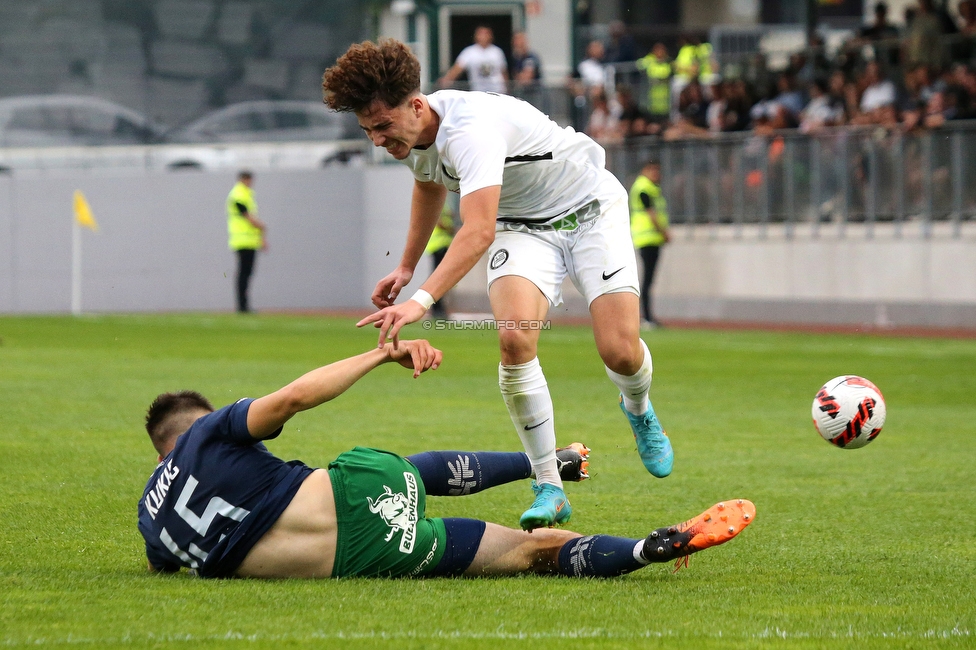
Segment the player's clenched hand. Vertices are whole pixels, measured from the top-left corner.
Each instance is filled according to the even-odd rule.
[[[426,370],[438,368],[441,363],[443,354],[440,350],[435,348],[426,340],[417,340],[401,341],[398,347],[394,348],[392,343],[386,345],[386,349],[390,359],[407,368],[415,370],[412,377],[416,378]]]
[[[358,328],[372,323],[375,327],[381,329],[378,341],[378,347],[382,348],[388,340],[392,340],[393,348],[399,348],[398,334],[403,326],[420,320],[426,312],[424,306],[412,299],[400,304],[386,307],[363,319],[356,324]]]
[[[371,297],[371,301],[377,308],[382,309],[393,305],[403,287],[409,283],[413,274],[412,270],[403,267],[399,267],[378,282]]]

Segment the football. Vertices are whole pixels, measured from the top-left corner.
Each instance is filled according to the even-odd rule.
[[[813,401],[812,410],[813,422],[818,432],[825,440],[838,447],[846,449],[856,449],[864,446],[876,438],[881,431],[886,419],[886,405],[881,392],[872,382],[862,377],[853,375],[844,375],[832,379],[821,387]]]

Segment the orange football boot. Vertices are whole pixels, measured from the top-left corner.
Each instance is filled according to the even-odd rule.
[[[582,443],[574,442],[564,448],[556,448],[557,466],[562,481],[579,482],[589,478],[588,470],[589,464],[588,458],[591,450]]]
[[[756,518],[756,509],[752,501],[737,499],[716,504],[701,514],[683,523],[658,529],[651,532],[645,540],[641,555],[647,562],[664,562],[676,560],[675,571],[683,565],[688,566],[688,556],[693,553],[722,544],[732,539]]]

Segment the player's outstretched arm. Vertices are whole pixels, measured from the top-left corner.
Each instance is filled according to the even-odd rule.
[[[494,240],[496,219],[502,186],[497,185],[479,189],[463,197],[460,206],[463,223],[453,240],[442,262],[421,287],[435,301],[440,299],[468,273],[481,258]],[[428,307],[414,300],[408,300],[402,303],[383,308],[358,322],[357,327],[373,324],[380,332],[377,346],[383,346],[387,340],[393,340],[395,346],[401,328],[422,318]]]
[[[402,341],[396,350],[391,344],[313,370],[275,392],[253,401],[248,410],[247,423],[251,436],[257,439],[263,439],[271,435],[297,413],[315,407],[340,395],[369,372],[381,364],[392,361],[412,370],[415,379],[424,371],[438,368],[442,359],[442,352],[432,346],[425,340]]]

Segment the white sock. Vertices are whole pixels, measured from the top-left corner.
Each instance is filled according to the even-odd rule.
[[[625,376],[617,373],[605,366],[607,374],[620,391],[623,397],[623,404],[627,411],[635,415],[641,415],[648,411],[650,404],[648,395],[652,377],[652,364],[651,355],[644,341],[640,340],[644,355],[643,362],[639,370],[633,376]]]
[[[562,488],[562,481],[558,472],[555,453],[556,443],[552,402],[545,377],[538,360],[534,359],[527,363],[507,366],[499,364],[499,386],[510,415],[535,473],[537,484],[547,483]]]

